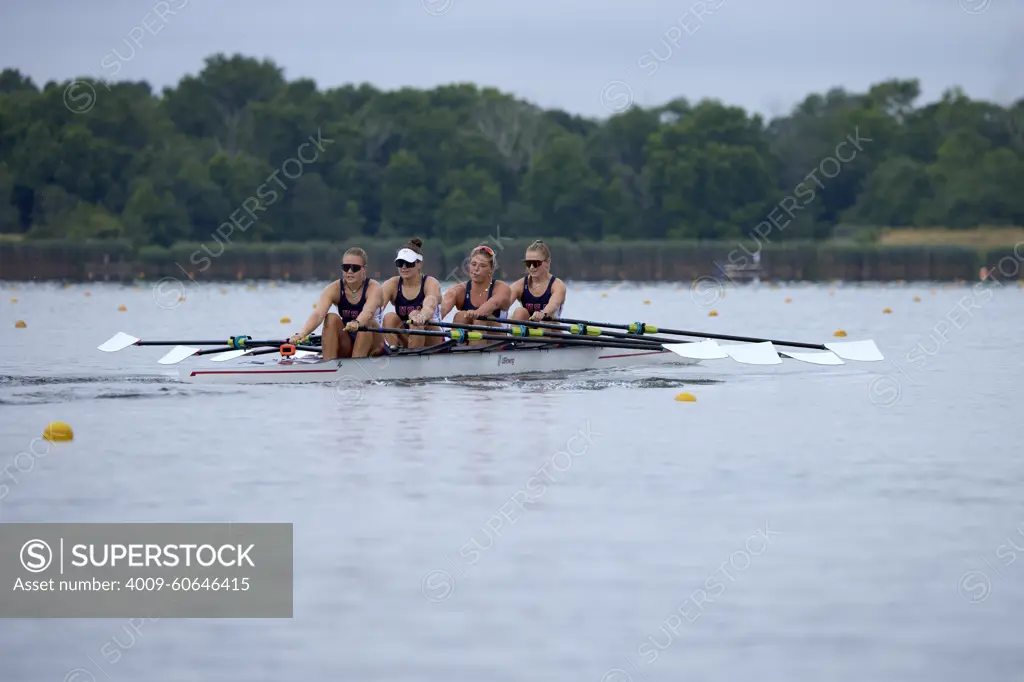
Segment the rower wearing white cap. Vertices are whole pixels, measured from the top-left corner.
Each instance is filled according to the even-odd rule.
[[[401,328],[440,331],[440,327],[436,325],[442,321],[440,305],[442,299],[440,283],[435,277],[422,274],[422,240],[413,238],[397,252],[395,263],[400,275],[392,277],[382,285],[383,305],[392,304],[396,310],[385,315],[382,327],[394,329]],[[385,338],[391,347],[417,348],[434,345],[441,342],[441,336],[414,335],[387,333]]]

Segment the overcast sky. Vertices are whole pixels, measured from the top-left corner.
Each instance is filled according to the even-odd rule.
[[[549,0],[133,0],[4,0],[0,28],[0,67],[16,67],[40,84],[86,75],[148,81],[157,88],[175,84],[182,75],[200,71],[204,57],[217,52],[270,58],[283,67],[287,78],[312,77],[321,89],[350,82],[369,82],[383,88],[465,82],[495,86],[541,105],[602,118],[631,100],[651,106],[680,96],[695,101],[708,96],[770,116],[782,115],[808,94],[839,86],[856,91],[888,78],[920,78],[924,101],[933,101],[948,87],[959,85],[971,96],[1006,103],[1024,96],[1024,0]]]

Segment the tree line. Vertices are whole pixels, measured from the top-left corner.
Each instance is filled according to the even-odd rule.
[[[360,236],[387,238],[418,236],[451,244],[478,239],[500,225],[507,234],[576,240],[733,240],[761,232],[771,216],[772,241],[829,239],[836,225],[969,228],[981,225],[1024,224],[1024,98],[1007,107],[971,99],[955,88],[934,103],[917,106],[920,90],[917,80],[890,80],[857,94],[838,89],[808,96],[787,115],[770,121],[719,101],[677,99],[657,107],[634,107],[602,121],[542,108],[494,89],[465,84],[385,92],[366,83],[320,91],[311,79],[288,80],[273,61],[219,54],[207,58],[203,70],[156,94],[147,82],[108,83],[91,79],[37,85],[14,68],[0,72],[0,231],[34,239],[126,239],[139,246],[209,241],[218,230],[252,242],[353,241]]]

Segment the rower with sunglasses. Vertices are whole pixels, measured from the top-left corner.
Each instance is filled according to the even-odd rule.
[[[452,321],[456,324],[464,324],[502,327],[503,323],[478,318],[488,316],[505,319],[512,301],[510,286],[504,282],[494,279],[497,262],[495,253],[489,246],[481,245],[471,251],[468,265],[470,281],[453,286],[445,292],[442,304],[441,319],[446,318],[453,308],[458,310]],[[487,340],[468,341],[472,346],[491,342]]]
[[[366,276],[367,255],[363,249],[354,246],[344,253],[342,265],[342,277],[324,288],[314,309],[301,331],[290,338],[290,342],[297,343],[323,324],[322,339],[322,356],[325,361],[340,358],[358,358],[380,355],[386,351],[383,334],[367,330],[359,331],[360,327],[381,328],[383,320],[382,288],[378,282]],[[337,307],[338,314],[331,312],[331,306]]]
[[[400,274],[389,279],[382,286],[382,307],[391,303],[395,310],[384,315],[383,327],[390,329],[398,328],[441,331],[440,327],[435,325],[442,320],[440,313],[441,289],[439,281],[434,277],[422,274],[422,241],[415,237],[398,251],[395,262]],[[439,336],[415,335],[387,333],[385,338],[390,347],[418,348],[439,344],[443,339]]]
[[[550,252],[548,246],[538,239],[528,247],[523,261],[529,273],[521,279],[514,282],[510,286],[512,301],[517,301],[523,306],[512,312],[511,319],[541,321],[545,319],[561,317],[566,294],[566,287],[563,281],[550,273]]]

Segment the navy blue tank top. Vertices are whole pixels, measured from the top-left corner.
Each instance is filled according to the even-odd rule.
[[[530,276],[528,275],[523,278],[523,291],[519,301],[526,310],[531,314],[542,310],[550,301],[553,284],[556,278],[553,275],[550,279],[546,289],[540,296],[534,296],[529,290]]]
[[[425,282],[428,275],[422,275],[420,290],[417,295],[411,299],[406,299],[403,293],[401,280],[399,280],[397,292],[394,303],[396,313],[403,322],[407,321],[410,315],[417,310],[422,309],[425,297]]]
[[[472,282],[470,281],[466,283],[464,300],[462,310],[476,310],[477,308],[471,301],[471,292]],[[496,280],[492,280],[488,293],[488,299],[492,297]],[[497,310],[491,315],[496,317],[500,316],[501,310]]]
[[[365,281],[360,300],[356,303],[350,303],[346,296],[344,281],[340,282],[341,291],[340,300],[336,305],[338,309],[341,319],[346,323],[356,319],[362,311],[366,303],[368,286],[371,281],[367,278]]]

